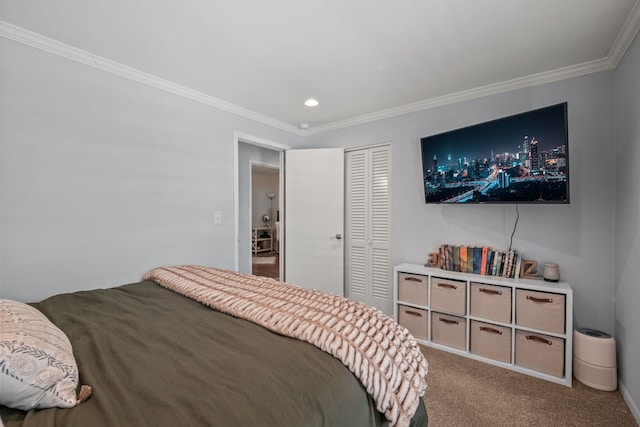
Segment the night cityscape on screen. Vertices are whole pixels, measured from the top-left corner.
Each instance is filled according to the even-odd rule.
[[[464,128],[421,139],[423,174],[426,203],[568,203],[567,103],[556,105]]]

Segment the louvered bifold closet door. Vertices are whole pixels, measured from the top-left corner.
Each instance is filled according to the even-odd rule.
[[[390,159],[388,146],[384,146],[370,149],[371,170],[370,229],[372,303],[370,304],[390,315],[392,307],[392,293],[390,257]]]
[[[345,244],[346,270],[346,284],[347,296],[374,306],[386,313],[391,313],[390,225],[390,151],[388,145],[351,151],[346,153],[346,192]]]
[[[368,286],[369,282],[367,260],[368,256],[367,252],[368,206],[368,168],[367,162],[368,154],[366,150],[346,152],[345,180],[346,182],[345,195],[345,282],[346,294],[349,298],[368,303],[369,298]]]

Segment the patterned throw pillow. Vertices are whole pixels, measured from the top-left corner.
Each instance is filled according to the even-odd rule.
[[[0,299],[0,404],[10,407],[25,410],[36,408],[61,407],[66,408],[75,406],[77,402],[76,393],[78,382],[78,372],[71,345],[67,336],[36,309],[26,304],[10,300]]]

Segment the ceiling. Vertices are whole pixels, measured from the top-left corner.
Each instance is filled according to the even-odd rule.
[[[300,134],[323,131],[512,89],[614,68],[640,28],[640,0],[270,0],[178,0],[1,0],[0,5],[0,35],[119,74]],[[310,96],[319,100],[319,107],[304,107],[303,101]]]

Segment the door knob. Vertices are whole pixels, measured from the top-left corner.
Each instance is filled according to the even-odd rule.
[[[339,240],[342,239],[342,235],[338,233],[339,234],[336,234],[335,238]]]

